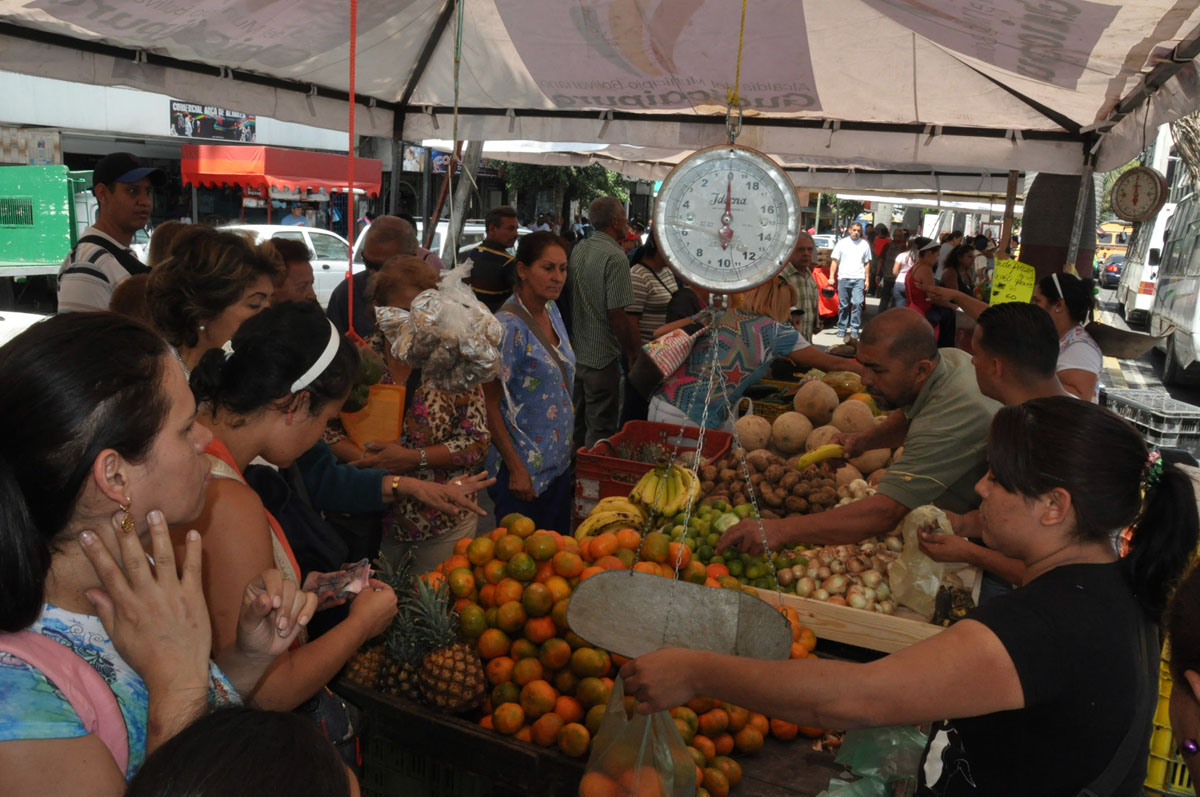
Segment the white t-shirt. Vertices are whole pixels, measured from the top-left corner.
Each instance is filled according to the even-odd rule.
[[[872,256],[871,246],[863,237],[856,240],[846,236],[837,243],[831,255],[831,260],[838,261],[837,275],[839,279],[861,279],[865,278],[866,265],[871,262]]]
[[[914,255],[910,249],[897,256],[895,263],[901,265],[896,276],[896,285],[901,286],[905,285],[908,272],[910,271],[915,261]]]
[[[129,271],[106,249],[98,244],[86,242],[78,243],[68,254],[60,268],[57,293],[59,314],[83,311],[108,311],[114,287],[130,277]],[[79,237],[95,236],[106,239],[119,248],[133,254],[129,248],[93,226],[88,226]]]
[[[1091,337],[1080,325],[1068,332],[1060,344],[1060,353],[1058,357],[1056,371],[1075,369],[1082,370],[1099,375],[1103,369],[1103,356],[1098,346]]]

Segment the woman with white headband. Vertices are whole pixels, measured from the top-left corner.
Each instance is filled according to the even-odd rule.
[[[264,507],[257,493],[246,484],[241,473],[256,456],[284,468],[319,441],[327,421],[339,412],[349,392],[358,367],[358,356],[352,343],[338,333],[314,303],[283,303],[269,308],[244,322],[223,349],[208,350],[193,370],[190,384],[199,406],[197,420],[214,434],[208,450],[214,478],[205,498],[204,512],[193,525],[201,532],[205,559],[204,592],[211,619],[214,656],[237,642],[237,602],[247,580],[242,574],[274,566],[297,585],[304,579],[279,522]],[[396,612],[396,596],[389,586],[373,579],[350,604],[348,617],[309,644],[297,645],[276,659],[259,682],[251,702],[264,709],[292,710],[317,694],[364,641],[383,632]],[[178,546],[186,529],[173,529]]]

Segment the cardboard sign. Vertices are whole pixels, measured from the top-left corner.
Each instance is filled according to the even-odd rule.
[[[1012,260],[996,259],[992,281],[990,302],[992,306],[1008,302],[1020,302],[1027,303],[1031,301],[1036,283],[1036,269],[1031,265]]]

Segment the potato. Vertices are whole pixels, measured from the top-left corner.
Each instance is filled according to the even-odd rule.
[[[760,514],[763,519],[780,519],[783,517],[776,512],[775,512],[770,509],[762,509]]]
[[[860,472],[866,474],[883,467],[887,465],[891,455],[891,450],[886,448],[867,450],[861,455],[850,460],[850,464],[857,468]]]
[[[768,485],[764,485],[763,494],[763,499],[769,506],[777,508],[784,506],[785,494],[776,490]]]
[[[788,469],[788,470],[779,482],[779,486],[783,489],[790,491],[801,481],[801,474],[793,469]]]
[[[764,474],[764,478],[773,485],[778,485],[785,474],[786,470],[783,465],[777,464],[769,466]]]
[[[795,496],[789,496],[784,500],[784,505],[789,514],[802,514],[809,510],[809,502],[803,498]]]
[[[841,431],[836,426],[828,425],[818,427],[811,432],[807,438],[805,446],[806,450],[811,451],[829,442],[832,437]]]
[[[701,493],[707,495],[714,491],[715,484],[713,481],[707,480],[706,481],[702,481],[700,487]]]
[[[831,423],[842,432],[851,433],[860,433],[872,430],[875,425],[874,417],[869,408],[862,402],[854,400],[847,400],[841,404],[833,411]]]
[[[792,454],[804,450],[805,443],[813,428],[813,424],[804,414],[797,412],[786,412],[777,417],[772,426],[772,442],[775,447],[786,454]]]
[[[715,482],[718,476],[719,469],[712,465],[706,465],[700,468],[700,477],[702,481],[709,482]]]
[[[838,405],[838,399],[836,391],[828,385],[818,381],[810,381],[800,386],[793,400],[793,406],[796,411],[805,415],[814,426],[828,424],[833,412]]]
[[[746,456],[747,466],[753,468],[752,472],[764,472],[772,463],[772,454],[764,448],[749,452]]]
[[[719,480],[725,482],[729,482],[736,478],[737,474],[732,468],[724,468],[719,471]]]
[[[841,487],[849,484],[856,479],[862,479],[862,474],[853,464],[846,464],[837,471],[836,478],[837,486]]]

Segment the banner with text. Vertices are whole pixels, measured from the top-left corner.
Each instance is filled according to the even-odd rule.
[[[170,124],[171,134],[183,137],[211,139],[251,143],[255,141],[256,129],[256,116],[215,106],[192,103],[171,99]]]

